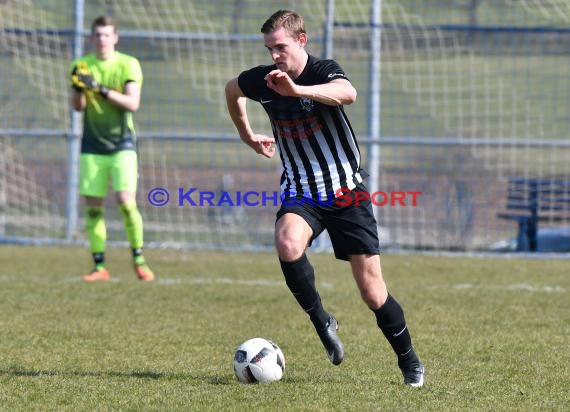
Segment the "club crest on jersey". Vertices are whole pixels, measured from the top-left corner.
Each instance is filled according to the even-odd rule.
[[[300,102],[303,110],[307,111],[308,112],[312,111],[314,107],[314,103],[312,99],[306,98],[300,98]]]

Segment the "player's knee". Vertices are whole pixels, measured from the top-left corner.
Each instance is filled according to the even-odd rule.
[[[364,302],[371,310],[375,310],[381,307],[386,302],[388,294],[386,288],[379,285],[368,285],[360,288],[360,293],[361,297]]]
[[[278,254],[281,260],[286,261],[292,261],[296,260],[300,258],[304,252],[306,247],[302,239],[292,236],[287,236],[283,234],[277,234],[275,243]]]
[[[138,209],[135,203],[122,203],[119,208],[123,216],[123,217],[128,219],[132,216],[137,213]]]
[[[385,303],[385,299],[382,299],[381,295],[373,293],[361,293],[361,295],[362,299],[365,303],[371,310],[375,310],[379,308]]]
[[[86,209],[86,213],[88,218],[93,220],[101,218],[103,215],[103,208],[99,207],[87,207]]]

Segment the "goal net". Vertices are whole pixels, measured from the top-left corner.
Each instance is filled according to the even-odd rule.
[[[280,159],[264,160],[241,143],[226,112],[224,84],[246,68],[271,62],[259,31],[264,20],[276,10],[290,7],[304,16],[309,36],[308,52],[325,58],[327,39],[332,46],[332,57],[342,65],[360,95],[356,103],[345,108],[361,143],[365,169],[371,146],[380,143],[379,187],[372,189],[393,192],[422,191],[417,205],[384,207],[376,209],[384,244],[396,247],[479,250],[488,248],[495,241],[515,235],[514,224],[497,220],[496,213],[504,207],[507,179],[514,176],[570,178],[570,150],[566,141],[570,95],[568,72],[570,3],[562,0],[502,0],[491,2],[456,1],[382,0],[381,56],[371,55],[371,13],[373,1],[265,1],[102,0],[85,3],[85,34],[93,17],[108,13],[119,23],[119,49],[140,58],[144,74],[142,106],[134,116],[139,138],[141,172],[138,199],[144,218],[146,239],[149,244],[240,249],[272,248],[272,233],[277,205],[256,206],[192,205],[178,197],[195,188],[194,202],[199,192],[233,195],[249,191],[271,193],[279,189]],[[0,1],[0,96],[0,131],[11,150],[0,152],[0,163],[4,168],[1,192],[4,214],[20,224],[10,235],[61,238],[63,231],[37,233],[29,228],[36,214],[47,227],[60,227],[66,212],[67,154],[64,139],[71,129],[66,69],[72,57],[73,11],[66,2]],[[370,60],[380,58],[380,136],[370,136],[370,102]],[[110,197],[107,216],[110,239],[125,241],[121,217]],[[22,191],[39,200],[17,219],[7,197]],[[249,101],[248,111],[255,132],[272,133],[262,107]],[[161,207],[150,204],[148,194],[157,187],[169,191],[170,203]],[[74,240],[84,240],[81,209]],[[91,50],[86,38],[85,51]]]

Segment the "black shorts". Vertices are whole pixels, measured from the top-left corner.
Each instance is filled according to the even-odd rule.
[[[276,215],[278,221],[286,213],[293,213],[302,217],[314,231],[308,246],[326,229],[330,237],[336,259],[349,260],[349,255],[372,254],[380,254],[377,223],[373,213],[372,205],[370,200],[358,200],[358,206],[354,198],[354,193],[360,191],[367,191],[366,187],[360,183],[352,192],[343,194],[351,197],[352,201],[349,206],[347,201],[343,201],[344,205],[340,205],[333,202],[329,205],[303,198],[292,199],[288,198],[283,199],[282,204]]]

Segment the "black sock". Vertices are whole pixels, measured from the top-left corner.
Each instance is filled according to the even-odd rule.
[[[317,329],[322,329],[326,325],[329,315],[323,308],[320,297],[315,286],[315,281],[314,270],[304,253],[298,260],[291,262],[285,262],[280,259],[281,267],[288,287],[296,299],[303,310],[309,315],[311,320]]]
[[[92,255],[95,266],[98,269],[104,267],[104,263],[105,259],[104,252],[93,252]]]
[[[397,301],[389,294],[384,305],[374,311],[376,318],[378,327],[379,327],[397,355],[398,357],[398,364],[400,368],[420,362],[413,349],[410,333],[407,328],[403,310]]]

